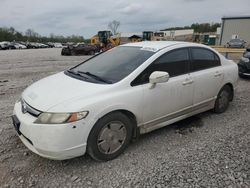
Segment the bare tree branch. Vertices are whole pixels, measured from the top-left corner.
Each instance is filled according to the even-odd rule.
[[[113,35],[116,35],[117,33],[117,31],[120,25],[120,22],[115,20],[114,20],[108,24],[108,27],[111,31]]]

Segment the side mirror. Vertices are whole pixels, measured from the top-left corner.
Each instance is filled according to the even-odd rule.
[[[151,83],[150,89],[154,88],[157,83],[163,83],[168,81],[169,79],[169,74],[166,72],[160,71],[156,71],[154,72],[150,75],[149,79],[150,85]]]

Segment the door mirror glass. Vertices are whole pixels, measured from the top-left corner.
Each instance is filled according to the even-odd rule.
[[[150,76],[149,78],[149,82],[153,85],[157,84],[158,83],[163,83],[168,81],[169,80],[169,76],[168,72],[160,71],[154,71]]]

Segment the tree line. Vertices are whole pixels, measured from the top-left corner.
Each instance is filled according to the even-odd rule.
[[[188,29],[194,29],[194,32],[201,33],[212,32],[216,32],[217,27],[219,27],[222,25],[219,23],[200,23],[202,24],[197,23],[193,23],[193,24],[189,26],[179,27],[173,27],[164,29],[161,31],[169,30],[173,30]]]
[[[10,28],[4,27],[5,28],[0,28],[0,42],[3,41],[15,41],[34,42],[39,42],[43,43],[52,42],[58,42],[62,43],[71,42],[75,43],[82,42],[87,42],[87,40],[85,40],[83,36],[74,35],[65,37],[66,36],[52,34],[51,33],[49,37],[45,36],[42,36],[38,33],[36,32],[32,29],[28,29],[23,33],[19,31],[18,32],[15,28],[11,27]]]
[[[65,37],[65,36],[60,35],[50,34],[50,36],[42,36],[38,33],[36,32],[32,29],[28,29],[23,33],[19,31],[12,27],[9,28],[5,27],[0,28],[0,41],[22,41],[47,43],[48,42],[59,42],[63,43],[70,42],[76,43],[81,42],[89,42],[89,39],[85,40],[83,36],[74,35]],[[171,30],[190,29],[194,29],[194,32],[201,33],[212,32],[216,32],[217,27],[219,27],[222,25],[219,23],[200,23],[202,24],[197,23],[193,23],[193,24],[189,26],[179,27],[174,27],[168,28],[161,30]],[[109,23],[108,28],[112,30],[112,32],[116,33],[119,26],[120,26],[120,22],[116,21],[114,21]]]

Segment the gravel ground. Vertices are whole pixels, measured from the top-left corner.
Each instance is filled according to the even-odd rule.
[[[234,100],[225,114],[215,114],[211,112],[203,113],[142,136],[135,142],[131,143],[125,152],[116,159],[108,162],[95,162],[88,155],[65,161],[55,161],[46,159],[32,153],[24,146],[16,135],[10,119],[15,101],[27,86],[43,77],[50,75],[79,63],[88,57],[81,56],[71,57],[60,57],[60,49],[42,49],[38,50],[24,50],[0,51],[0,187],[116,187],[233,187],[250,187],[250,115],[250,80],[244,79],[239,80],[239,87]]]

